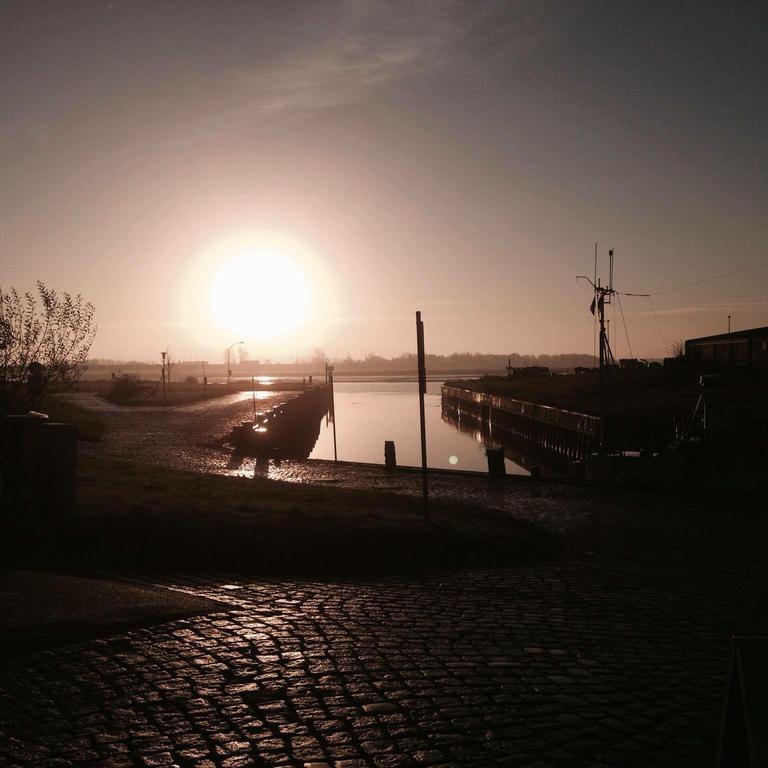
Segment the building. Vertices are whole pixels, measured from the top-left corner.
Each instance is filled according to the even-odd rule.
[[[685,345],[685,357],[687,362],[694,367],[704,369],[755,368],[768,369],[768,327],[751,329],[686,340]]]

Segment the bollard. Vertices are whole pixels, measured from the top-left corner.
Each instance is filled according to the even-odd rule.
[[[385,467],[388,470],[393,471],[397,468],[396,457],[395,441],[385,441],[384,447]]]
[[[489,476],[493,478],[504,478],[506,474],[504,455],[502,448],[486,448],[486,455],[488,463],[488,468]]]
[[[48,518],[64,517],[74,511],[76,500],[77,432],[75,425],[47,422],[39,428],[38,455],[38,486],[37,509],[39,515]]]
[[[39,429],[47,420],[47,415],[34,413],[29,415],[10,415],[5,417],[3,427],[3,464],[2,513],[4,518],[18,517],[33,510],[36,504]]]

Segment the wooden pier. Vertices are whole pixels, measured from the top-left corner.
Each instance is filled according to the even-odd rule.
[[[450,386],[442,386],[442,412],[448,419],[454,419],[460,423],[473,423],[492,441],[504,444],[507,438],[521,447],[520,453],[529,453],[536,458],[549,458],[551,464],[562,469],[569,463],[582,460],[598,449],[600,433],[600,418],[592,415]]]

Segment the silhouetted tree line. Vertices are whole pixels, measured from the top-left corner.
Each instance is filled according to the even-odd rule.
[[[561,369],[572,369],[578,366],[591,368],[595,363],[592,355],[575,353],[550,355],[491,354],[463,352],[446,355],[427,354],[426,365],[429,372],[471,370],[505,372],[508,363],[513,367],[544,366],[554,370]],[[375,354],[369,354],[362,360],[348,357],[329,359],[320,350],[315,350],[310,358],[295,361],[302,364],[320,364],[326,362],[332,363],[338,371],[414,371],[417,366],[416,356],[413,352],[390,358],[385,358]]]

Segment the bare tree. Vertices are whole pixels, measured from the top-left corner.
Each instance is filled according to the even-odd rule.
[[[677,358],[681,358],[685,356],[685,344],[684,340],[680,339],[671,344],[670,350],[672,357]]]
[[[0,412],[5,413],[23,406],[34,407],[50,385],[72,385],[85,371],[87,356],[96,333],[93,305],[83,299],[81,295],[60,294],[38,281],[36,295],[28,291],[22,295],[14,287],[7,291],[0,290]]]
[[[322,364],[328,361],[328,357],[322,349],[318,348],[314,348],[309,362],[312,364]]]

